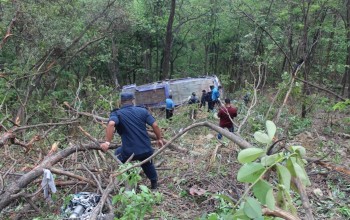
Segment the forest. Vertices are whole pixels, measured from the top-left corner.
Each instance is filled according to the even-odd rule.
[[[71,204],[73,196],[81,192],[95,193],[100,197],[86,219],[219,219],[350,219],[350,49],[350,0],[121,0],[0,0],[0,157],[0,219],[68,219],[65,209]],[[165,120],[165,109],[153,108],[149,109],[161,129],[165,144],[161,147],[155,146],[156,136],[151,129],[147,130],[155,151],[152,157],[159,176],[159,188],[155,191],[150,190],[148,181],[140,168],[141,162],[132,161],[121,165],[112,154],[121,143],[120,135],[115,134],[109,152],[103,152],[99,146],[105,139],[106,126],[110,111],[119,106],[120,96],[123,86],[133,84],[140,85],[172,79],[217,75],[223,87],[223,98],[230,98],[238,110],[238,116],[232,121],[236,130],[232,133],[221,128],[216,114],[197,107],[197,118],[190,114],[194,107],[185,103],[175,108],[173,120]],[[49,184],[41,184],[46,171],[52,173],[57,190],[46,195]],[[250,94],[249,103],[243,100],[244,94]],[[220,141],[216,137],[218,132],[225,136]]]

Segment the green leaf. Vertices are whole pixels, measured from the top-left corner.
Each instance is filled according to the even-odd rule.
[[[248,197],[244,205],[244,212],[248,217],[253,219],[258,218],[262,216],[262,209],[260,203],[255,199],[251,197]]]
[[[270,139],[271,141],[275,135],[276,131],[276,125],[274,124],[275,123],[269,120],[267,120],[266,123],[267,132]]]
[[[270,166],[275,163],[283,157],[284,156],[280,153],[276,154],[270,155],[269,156],[265,156],[261,158],[261,164],[266,167]]]
[[[254,133],[254,137],[258,142],[267,144],[271,142],[271,140],[267,134],[260,131],[258,131]]]
[[[306,172],[303,167],[300,166],[297,162],[296,158],[292,157],[287,160],[287,167],[290,172],[291,172],[292,176],[298,177],[305,186],[307,186],[311,185],[311,183],[306,173]]]
[[[150,192],[148,188],[146,188],[148,187],[144,185],[140,185],[139,188],[144,192],[149,193]]]
[[[291,175],[289,171],[285,166],[278,164],[277,165],[277,170],[279,177],[280,183],[283,184],[283,185],[288,192],[290,189]]]
[[[262,204],[267,205],[268,208],[272,210],[276,209],[275,208],[275,199],[273,193],[273,189],[271,185],[267,182],[263,180],[259,180],[253,187],[253,191],[254,195]]]
[[[244,164],[239,170],[237,176],[237,180],[241,182],[250,183],[252,183],[256,181],[265,170],[264,166],[263,166],[259,163],[254,162],[252,163]]]
[[[306,151],[304,147],[300,146],[292,146],[291,149],[292,151],[297,153],[302,157],[306,155]]]
[[[241,164],[246,163],[247,163],[251,162],[255,160],[262,155],[265,151],[263,149],[257,148],[247,148],[249,149],[245,149],[239,152],[238,156],[238,160]]]

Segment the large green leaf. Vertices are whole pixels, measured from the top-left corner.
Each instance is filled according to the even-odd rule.
[[[270,139],[271,141],[275,135],[276,131],[276,127],[275,123],[269,120],[267,120],[266,123],[267,132]]]
[[[278,164],[277,165],[277,170],[279,177],[280,182],[285,188],[285,189],[289,191],[290,189],[291,175],[289,171],[285,166]]]
[[[265,170],[264,166],[263,166],[259,163],[254,162],[252,163],[244,164],[239,170],[237,176],[237,180],[241,182],[252,183],[256,181]]]
[[[273,193],[273,189],[271,185],[267,182],[263,180],[259,180],[253,187],[253,191],[254,195],[262,204],[266,205],[269,209],[274,210],[275,208],[275,199]]]
[[[243,164],[243,163],[247,163],[251,162],[255,160],[262,155],[265,151],[263,149],[257,148],[247,148],[249,149],[245,149],[239,152],[238,157],[238,161]]]
[[[260,131],[258,131],[254,133],[254,137],[258,142],[267,144],[271,142],[271,140],[267,134]]]
[[[308,177],[304,168],[297,163],[297,159],[294,157],[290,157],[287,161],[287,167],[290,172],[291,172],[292,176],[298,177],[305,186],[307,186],[311,185],[311,183]]]
[[[244,205],[244,209],[243,207],[244,212],[249,218],[254,219],[258,218],[262,216],[262,209],[260,203],[255,199],[251,197],[248,197],[246,200],[246,201]]]

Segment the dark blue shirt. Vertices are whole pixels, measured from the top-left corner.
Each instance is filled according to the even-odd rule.
[[[134,153],[135,156],[151,152],[153,152],[153,148],[151,146],[151,142],[146,130],[146,124],[151,126],[155,121],[154,117],[144,108],[140,107],[136,107],[132,105],[124,105],[121,109],[111,112],[110,116],[109,121],[114,121],[116,125],[120,125],[121,129],[122,147],[122,152],[126,157],[130,157]]]

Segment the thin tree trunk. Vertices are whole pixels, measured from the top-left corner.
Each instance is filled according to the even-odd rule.
[[[328,67],[331,60],[331,56],[330,54],[333,47],[333,41],[335,33],[333,30],[335,30],[337,22],[337,15],[334,15],[333,18],[334,19],[333,22],[333,28],[330,34],[329,39],[329,40],[326,53],[326,60],[324,64],[323,69],[326,69]],[[321,72],[325,72],[327,71],[323,71]]]
[[[169,78],[169,68],[171,51],[172,43],[172,28],[174,20],[176,3],[176,0],[171,0],[171,8],[167,26],[166,36],[165,40],[164,51],[163,63],[162,68],[162,78],[164,79]]]
[[[308,31],[309,27],[308,18],[309,14],[310,2],[307,2],[303,1],[303,8],[304,26],[302,39],[301,48],[301,52],[303,59],[305,63],[303,74],[303,79],[306,81],[308,81],[308,77],[309,63],[306,59],[308,59],[307,54]],[[306,117],[307,109],[305,102],[303,102],[301,112],[301,117],[304,118]],[[306,98],[308,91],[308,85],[305,83],[304,82],[302,89],[302,93]],[[304,5],[307,4],[307,6]]]
[[[111,72],[110,74],[111,76],[112,81],[113,81],[116,88],[119,88],[119,82],[117,77],[119,73],[119,62],[117,56],[118,58],[118,49],[114,40],[112,36],[111,40],[112,48],[111,52],[112,54]]]
[[[346,65],[343,79],[344,79],[342,94],[345,94],[346,86],[347,84],[348,88],[348,92],[347,97],[350,98],[350,0],[347,0],[347,5],[346,3],[347,9],[346,24],[345,26],[347,33],[346,46],[347,44],[347,52]]]

